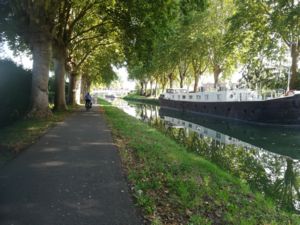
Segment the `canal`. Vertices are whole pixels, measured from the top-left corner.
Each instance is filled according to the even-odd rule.
[[[235,122],[192,114],[185,114],[171,110],[161,109],[157,106],[127,102],[120,99],[114,99],[111,103],[121,109],[128,114],[148,123],[152,126],[172,137],[179,143],[186,146],[188,150],[197,154],[216,164],[223,169],[246,182],[253,191],[259,192],[275,200],[278,206],[286,210],[300,212],[300,128],[294,128],[254,125],[239,122]]]

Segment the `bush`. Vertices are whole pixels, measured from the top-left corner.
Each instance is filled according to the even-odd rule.
[[[0,99],[1,103],[0,112],[0,127],[4,126],[12,122],[17,119],[22,118],[28,111],[30,104],[31,82],[32,76],[31,72],[23,69],[22,67],[18,66],[11,61],[7,60],[0,60]]]

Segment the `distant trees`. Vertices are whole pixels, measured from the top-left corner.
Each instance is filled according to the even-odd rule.
[[[148,82],[155,80],[162,89],[166,87],[166,79],[170,88],[176,82],[180,88],[193,82],[193,91],[197,90],[199,86],[199,78],[205,73],[211,74],[214,79],[214,86],[217,87],[221,76],[225,78],[231,75],[238,66],[242,68],[246,80],[253,76],[254,70],[256,79],[245,85],[253,87],[257,86],[269,88],[285,88],[288,71],[281,66],[286,63],[287,54],[291,56],[290,65],[291,77],[290,88],[294,89],[299,87],[298,77],[299,47],[299,1],[256,1],[211,0],[207,1],[171,1],[163,3],[155,8],[151,3],[142,1],[138,6],[133,1],[123,2],[119,8],[126,9],[125,19],[127,23],[123,24],[124,32],[130,34],[125,37],[126,46],[125,53],[131,78],[139,81],[141,88],[141,93],[146,93],[145,88]],[[277,81],[271,81],[275,77]]]
[[[145,3],[139,6],[127,5],[131,13],[127,14],[129,23],[125,25],[124,31],[130,33],[127,37],[126,43],[127,49],[125,52],[131,78],[139,81],[142,90],[141,93],[146,93],[144,89],[148,81],[155,80],[162,88],[166,88],[166,78],[170,87],[174,86],[175,81],[179,83],[180,87],[184,87],[184,83],[189,84],[192,79],[194,92],[198,90],[200,77],[206,72],[213,71],[216,86],[218,85],[219,77],[222,72],[229,73],[237,63],[237,53],[233,49],[228,47],[227,37],[229,30],[229,26],[228,19],[233,15],[235,6],[233,1],[213,0],[208,1],[170,1],[162,4],[158,7],[154,7],[151,3]]]

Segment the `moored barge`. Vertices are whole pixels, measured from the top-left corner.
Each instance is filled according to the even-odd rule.
[[[253,123],[285,125],[300,125],[300,91],[290,91],[280,96],[272,96],[266,99],[259,95],[258,92],[246,89],[229,90],[209,92],[200,92],[190,93],[184,89],[167,89],[166,93],[162,94],[159,99],[160,105],[163,108],[169,108],[185,112],[189,112],[230,119],[245,121]]]

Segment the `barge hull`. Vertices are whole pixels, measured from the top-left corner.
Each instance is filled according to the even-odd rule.
[[[161,108],[169,108],[177,110],[184,112],[190,112],[199,114],[203,114],[212,116],[244,121],[256,123],[275,124],[282,125],[300,125],[300,96],[299,94],[289,97],[275,99],[262,101],[251,101],[229,102],[200,102],[178,101],[170,100],[162,98],[159,99]]]

